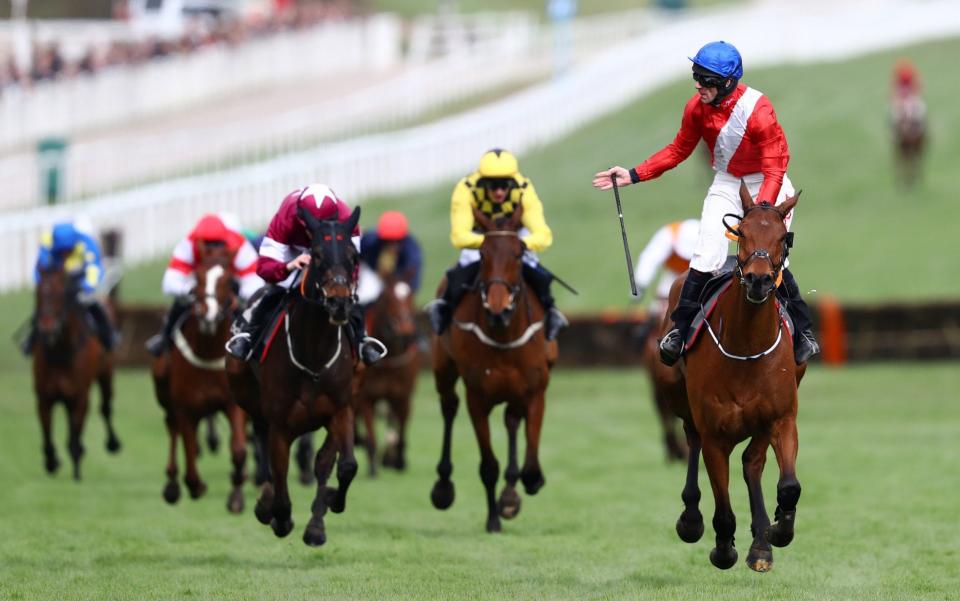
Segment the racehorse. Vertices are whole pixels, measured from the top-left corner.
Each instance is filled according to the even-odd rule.
[[[501,531],[500,517],[511,520],[520,510],[521,499],[515,488],[518,479],[522,480],[526,494],[535,495],[545,483],[538,456],[539,444],[550,370],[557,357],[556,341],[546,342],[543,330],[544,312],[535,295],[523,281],[521,267],[525,246],[518,235],[523,209],[519,207],[506,222],[496,223],[478,211],[474,211],[475,221],[485,233],[480,250],[480,265],[477,283],[455,310],[453,322],[448,332],[432,339],[434,377],[444,421],[442,453],[437,469],[439,477],[431,492],[432,504],[439,509],[447,509],[455,499],[450,453],[453,420],[460,404],[454,385],[462,377],[466,388],[467,406],[481,452],[480,474],[486,493],[488,512],[486,531]],[[506,484],[498,501],[494,498],[499,465],[491,447],[488,417],[494,406],[506,402],[504,420],[508,434],[508,461],[504,476]],[[517,432],[522,420],[526,421],[526,454],[522,470],[517,465]]]
[[[199,450],[197,431],[201,421],[219,412],[223,412],[231,428],[232,489],[226,502],[229,512],[240,513],[244,505],[242,486],[245,480],[246,442],[246,416],[233,401],[225,373],[225,342],[230,338],[230,324],[238,304],[229,254],[224,247],[214,247],[201,257],[196,272],[196,284],[192,296],[192,307],[173,328],[173,345],[170,352],[153,359],[152,372],[157,399],[165,413],[165,422],[169,437],[169,451],[166,471],[167,481],[162,495],[169,504],[175,504],[180,496],[176,455],[178,436],[182,438],[186,467],[184,481],[192,499],[198,499],[208,489],[198,473],[196,460]]]
[[[304,531],[303,540],[307,545],[320,546],[326,541],[324,516],[328,508],[337,513],[344,511],[347,491],[357,471],[357,462],[354,456],[354,415],[352,402],[356,391],[355,374],[358,363],[345,330],[354,300],[359,253],[351,241],[351,234],[359,219],[360,209],[356,208],[345,223],[318,220],[302,208],[298,213],[311,234],[310,263],[300,277],[298,290],[285,301],[282,315],[273,328],[259,365],[252,365],[231,356],[227,362],[227,371],[236,400],[252,417],[257,443],[269,459],[270,480],[265,483],[254,513],[260,522],[271,526],[276,536],[283,537],[292,531],[291,504],[287,484],[291,444],[300,435],[325,427],[329,433],[313,461],[318,490],[312,506],[312,517]],[[336,459],[338,489],[326,486]]]
[[[714,526],[717,544],[710,554],[712,564],[726,570],[736,562],[738,555],[734,545],[736,522],[728,494],[729,456],[737,443],[751,439],[742,457],[743,471],[749,494],[753,540],[745,563],[752,569],[763,573],[773,568],[772,546],[784,547],[793,540],[796,509],[801,490],[796,474],[798,385],[805,372],[806,364],[796,365],[790,340],[774,299],[777,282],[787,254],[787,230],[783,220],[798,202],[795,195],[776,207],[767,203],[755,204],[744,184],[740,188],[743,217],[737,229],[727,226],[738,238],[737,266],[730,284],[703,325],[702,339],[685,352],[685,380],[688,404],[681,401],[674,407],[683,422],[690,450],[687,477],[682,496],[685,508],[676,526],[680,539],[693,544],[704,534],[703,518],[699,508],[700,492],[696,478],[701,449],[715,499]],[[780,467],[775,522],[771,526],[762,495],[761,478],[769,445],[773,446]],[[670,296],[670,306],[675,308],[684,277],[674,283]]]
[[[40,276],[36,291],[36,334],[32,350],[34,387],[43,434],[43,447],[46,471],[51,474],[57,471],[59,464],[51,433],[51,415],[53,406],[61,401],[67,410],[69,427],[68,448],[72,460],[74,479],[80,480],[80,461],[84,453],[81,437],[88,408],[90,387],[95,379],[98,384],[101,396],[100,412],[104,419],[107,432],[106,449],[111,453],[118,452],[121,445],[112,425],[113,373],[113,361],[111,353],[107,352],[87,321],[85,308],[77,297],[78,283],[60,267],[40,271]]]
[[[895,169],[903,186],[912,187],[920,177],[923,157],[926,144],[926,121],[923,114],[922,101],[917,97],[909,97],[895,103],[893,111],[893,124],[895,159]]]
[[[673,406],[678,403],[686,404],[686,394],[685,383],[679,369],[673,369],[663,364],[659,359],[659,348],[656,335],[650,335],[662,328],[663,320],[669,318],[665,315],[654,314],[650,318],[650,322],[643,327],[647,331],[642,341],[642,360],[649,377],[654,408],[661,425],[667,461],[685,461],[688,457],[688,449],[685,443],[678,435],[678,420]]]

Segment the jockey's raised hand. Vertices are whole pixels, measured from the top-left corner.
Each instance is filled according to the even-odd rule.
[[[310,264],[311,258],[308,253],[303,253],[298,256],[286,264],[286,268],[288,272],[291,272],[302,269],[306,267]]]
[[[594,175],[593,186],[601,190],[608,190],[612,188],[611,176],[616,175],[617,185],[621,187],[632,184],[630,173],[627,169],[619,166],[614,166],[609,169],[598,172]]]

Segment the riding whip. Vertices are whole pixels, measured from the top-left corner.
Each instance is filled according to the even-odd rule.
[[[629,248],[620,198],[616,176],[616,172],[611,175],[611,180],[616,201],[616,206],[619,218],[625,253],[631,292],[634,297],[638,296],[631,253]]]

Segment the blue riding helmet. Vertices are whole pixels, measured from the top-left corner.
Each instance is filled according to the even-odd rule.
[[[54,226],[52,230],[52,237],[51,250],[54,252],[72,251],[80,239],[80,234],[71,223],[59,223]]]
[[[726,78],[741,79],[743,72],[741,55],[733,45],[723,41],[715,41],[707,44],[700,49],[695,57],[689,58],[694,64]]]

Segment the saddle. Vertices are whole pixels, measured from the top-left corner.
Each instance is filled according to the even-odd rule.
[[[701,307],[692,321],[685,344],[685,349],[690,349],[696,343],[702,330],[705,322],[710,316],[718,303],[719,299],[728,291],[733,282],[734,272],[737,262],[737,256],[728,256],[724,264],[707,283],[701,293],[699,301]],[[792,340],[794,335],[794,323],[787,310],[787,303],[777,288],[775,295],[775,301],[778,313],[781,320]]]

